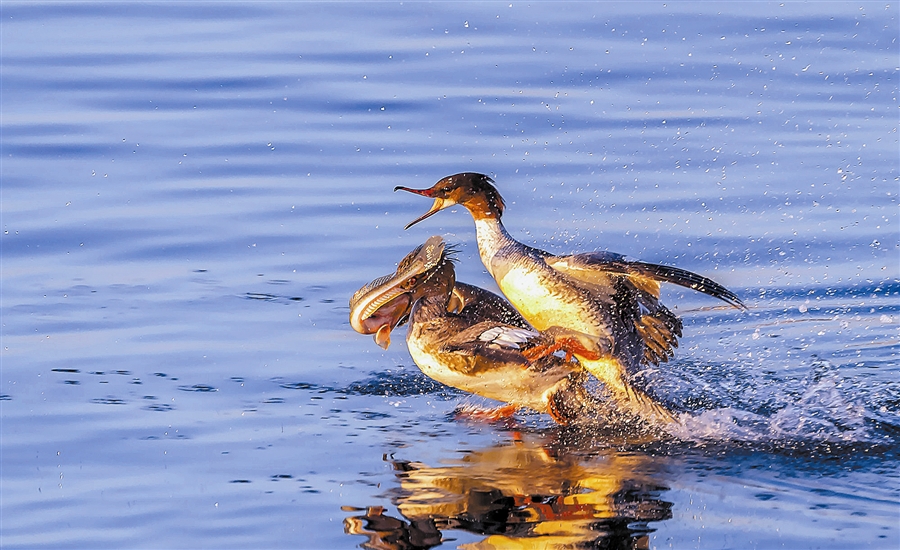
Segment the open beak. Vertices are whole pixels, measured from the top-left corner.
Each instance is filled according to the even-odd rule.
[[[452,206],[457,203],[450,200],[439,198],[435,198],[431,208],[424,214],[406,225],[404,229],[407,230],[412,226],[425,219],[444,209]],[[393,191],[401,190],[427,197],[432,197],[433,193],[431,189],[414,189],[402,186],[396,186]]]

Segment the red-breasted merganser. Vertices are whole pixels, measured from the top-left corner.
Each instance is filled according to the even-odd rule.
[[[628,260],[623,256],[605,251],[559,256],[522,244],[511,237],[501,222],[504,202],[489,176],[476,173],[462,173],[443,178],[430,188],[418,190],[400,186],[394,188],[435,199],[431,209],[407,225],[406,229],[439,211],[457,204],[464,206],[474,218],[480,257],[504,294],[527,321],[539,331],[554,326],[564,327],[592,339],[601,352],[597,355],[575,354],[583,366],[605,384],[619,407],[652,422],[666,423],[674,420],[670,412],[643,392],[631,386],[628,377],[628,370],[642,363],[658,364],[672,356],[682,329],[682,322],[659,301],[660,282],[673,283],[711,295],[739,308],[745,308],[736,295],[708,278],[677,268]]]
[[[566,424],[578,418],[589,408],[600,406],[585,388],[586,376],[580,365],[569,359],[572,353],[587,355],[598,353],[592,341],[566,329],[551,326],[544,332],[535,331],[504,299],[484,289],[455,281],[455,271],[452,257],[442,238],[434,235],[406,256],[399,264],[396,273],[376,279],[358,290],[350,300],[350,324],[358,333],[375,334],[376,343],[387,349],[391,330],[408,319],[407,345],[413,359],[424,374],[449,386],[513,405],[547,413],[559,423]],[[567,358],[552,354],[557,350],[566,351]]]

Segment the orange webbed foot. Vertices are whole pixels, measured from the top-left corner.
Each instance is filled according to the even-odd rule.
[[[556,340],[560,350],[565,351],[567,360],[570,360],[574,354],[587,360],[596,360],[600,358],[601,354],[597,346],[586,346],[582,340],[578,338],[573,338],[566,337]]]
[[[455,414],[457,419],[467,419],[484,422],[494,422],[511,420],[518,409],[516,405],[508,405],[491,408],[487,408],[470,405],[462,405],[457,410]]]
[[[587,360],[595,360],[600,358],[601,354],[596,346],[585,345],[582,339],[574,337],[557,337],[553,344],[536,346],[527,350],[522,351],[522,355],[531,363],[560,351],[565,352],[565,361],[571,362],[575,355]]]
[[[547,354],[557,351],[564,351],[567,362],[571,360],[573,355],[586,360],[596,360],[603,356],[603,351],[596,338],[586,334],[557,326],[552,326],[543,331],[554,339],[554,343],[547,347],[553,350]]]
[[[522,355],[531,363],[548,356],[560,350],[561,348],[558,343],[536,346],[522,351]]]

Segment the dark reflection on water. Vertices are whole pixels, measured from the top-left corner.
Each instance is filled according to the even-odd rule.
[[[884,527],[868,523],[865,501],[881,503],[870,509],[876,517],[892,506],[886,495],[856,495],[859,489],[849,472],[873,479],[896,477],[891,467],[900,449],[895,441],[888,444],[836,443],[816,441],[716,442],[665,440],[598,426],[538,427],[522,424],[502,431],[502,441],[471,450],[462,448],[426,463],[395,457],[400,451],[383,455],[394,476],[392,485],[379,495],[377,503],[361,506],[343,505],[345,534],[366,537],[358,546],[372,550],[428,548],[446,545],[469,549],[542,548],[648,549],[666,539],[651,536],[665,528],[667,520],[693,513],[696,520],[705,514],[720,529],[734,520],[734,499],[753,499],[769,510],[782,510],[781,522],[813,510],[831,510],[850,523],[857,521],[869,528],[869,536],[885,539]],[[700,509],[675,497],[688,470],[701,479],[718,479],[724,493]],[[760,525],[760,538],[774,544],[780,538],[778,525]],[[805,495],[791,494],[801,487]],[[750,515],[754,507],[744,503]]]
[[[462,458],[446,461],[441,465],[389,459],[399,485],[387,492],[400,517],[391,516],[380,506],[371,506],[345,519],[345,532],[369,538],[361,547],[376,549],[430,548],[454,539],[447,531],[465,531],[485,538],[464,548],[595,548],[628,549],[649,548],[648,534],[654,530],[650,523],[670,520],[672,504],[666,500],[665,472],[659,471],[650,455],[610,450],[586,456],[560,437],[567,429],[553,429],[543,433],[514,433],[513,440],[466,453]]]

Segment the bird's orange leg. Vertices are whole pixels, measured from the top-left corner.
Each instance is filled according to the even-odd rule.
[[[576,355],[587,360],[595,360],[601,358],[597,350],[588,349],[578,338],[566,336],[562,336],[555,339],[552,344],[536,346],[521,353],[530,363],[559,351],[565,352],[565,361],[571,361],[573,356]]]
[[[463,405],[458,408],[456,412],[456,418],[461,419],[469,419],[479,421],[494,422],[511,419],[519,408],[515,405],[508,405],[492,408],[484,408],[471,405]]]
[[[561,349],[559,342],[554,342],[553,344],[541,345],[522,351],[522,354],[530,363],[550,355]]]
[[[576,355],[587,360],[598,360],[601,356],[600,349],[593,345],[593,349],[588,348],[580,339],[573,337],[561,337],[557,342],[561,344],[561,349],[565,351],[567,360],[570,360],[572,355]]]

